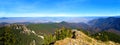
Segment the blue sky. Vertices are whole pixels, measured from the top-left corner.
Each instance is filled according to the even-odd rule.
[[[0,0],[0,17],[79,17],[84,16],[82,17],[87,16],[120,16],[120,0]]]

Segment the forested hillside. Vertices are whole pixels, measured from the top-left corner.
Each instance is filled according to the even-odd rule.
[[[103,31],[92,35],[93,38],[103,41],[113,41],[119,43],[120,43],[120,36],[114,33],[109,32],[105,31]]]
[[[46,33],[53,33],[58,29],[62,28],[63,27],[71,29],[82,29],[86,30],[89,29],[89,25],[88,25],[84,23],[72,23],[64,22],[65,21],[58,23],[44,23],[32,24],[28,24],[27,27],[28,28],[31,30],[33,30],[37,33],[41,33],[39,32]]]
[[[35,31],[32,31],[26,28],[26,26],[21,24],[13,24],[3,27],[1,27],[0,32],[1,32],[0,35],[0,44],[5,45],[33,45],[31,44],[41,45],[42,41],[42,39],[33,33]],[[34,41],[35,41],[35,42],[34,43]]]

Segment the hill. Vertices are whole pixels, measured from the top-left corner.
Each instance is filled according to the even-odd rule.
[[[41,35],[36,34],[35,32],[30,30],[27,28],[26,27],[24,24],[10,24],[3,27],[0,27],[1,32],[0,30],[1,34],[0,32],[0,44],[5,45],[33,45],[31,44],[41,45],[42,44],[42,40]],[[40,42],[41,42],[41,43],[40,44]]]
[[[120,18],[118,17],[109,17],[107,18],[103,18],[95,19],[90,21],[89,24],[90,25],[92,29],[90,30],[94,30],[96,32],[105,31],[105,30],[109,32],[115,33],[119,35],[120,33],[120,27],[119,29],[120,25]]]
[[[86,28],[90,26],[84,23],[72,23],[64,22],[64,21],[60,23],[44,23],[32,24],[28,24],[27,27],[28,28],[31,30],[33,30],[37,33],[41,32],[46,33],[53,33],[58,29],[62,28],[63,27],[71,29],[84,29],[85,30],[89,28]]]
[[[97,28],[97,27],[102,29],[103,30],[113,29],[120,30],[119,26],[120,28],[120,18],[112,17],[108,17],[110,18],[101,18],[93,20],[89,22],[91,25]]]
[[[103,42],[99,40],[97,40],[88,36],[82,32],[80,31],[74,30],[72,31],[76,33],[74,33],[75,37],[76,38],[64,38],[66,39],[56,41],[54,45],[120,45],[119,43],[116,43],[111,41]]]

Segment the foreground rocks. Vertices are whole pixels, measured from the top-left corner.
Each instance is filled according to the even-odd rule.
[[[112,42],[113,41],[104,42],[96,40],[95,39],[90,37],[86,35],[82,32],[81,31],[73,30],[74,34],[72,34],[76,37],[72,38],[66,38],[62,40],[56,41],[54,45],[120,45],[120,44]]]

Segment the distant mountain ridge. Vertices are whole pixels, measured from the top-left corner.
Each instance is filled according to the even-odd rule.
[[[89,23],[93,30],[106,31],[115,32],[113,33],[118,32],[116,33],[120,32],[120,17],[110,17],[106,18],[102,18],[91,20]]]
[[[93,20],[89,22],[91,25],[97,28],[97,27],[102,29],[103,30],[109,29],[112,28],[118,30],[120,30],[119,26],[120,28],[120,18],[110,17],[108,18],[102,18]]]
[[[83,19],[85,18],[79,18],[81,17],[77,18],[79,17],[75,18],[74,16],[74,18],[70,18],[69,16],[69,18],[65,18],[64,16],[64,18],[62,17],[60,18],[59,16],[58,20],[56,16],[56,18],[52,17],[45,17],[45,20],[44,17],[38,18],[40,17],[37,18],[32,18],[32,17],[26,18],[22,17],[22,19],[26,19],[25,20],[23,20],[27,22],[21,22],[23,21],[18,22],[15,22],[15,24],[25,24],[31,27],[38,26],[36,27],[40,27],[36,29],[38,29],[41,28],[43,29],[46,30],[50,29],[48,30],[52,30],[55,29],[53,30],[57,29],[55,27],[59,28],[63,27],[75,29],[80,29],[87,30],[93,32],[107,31],[116,33],[120,34],[120,27],[119,29],[120,25],[120,17],[118,16],[116,17],[100,17],[96,18],[98,17],[94,18],[90,17],[90,18],[91,19],[87,22],[89,23],[82,22],[79,20],[85,21],[87,21]],[[22,20],[20,19],[21,17],[16,18],[18,17],[15,18],[8,18],[4,20],[0,20],[3,21],[3,22],[0,23],[0,26],[2,26],[6,24],[10,24],[8,22],[10,21],[14,21],[12,22]],[[32,22],[28,22],[31,21],[35,21],[35,20],[36,19],[36,21],[43,20],[42,21],[37,23]],[[74,23],[71,21],[76,21],[79,23]],[[46,29],[45,29],[41,27],[46,27],[49,29]],[[8,20],[8,19],[12,19],[13,20]],[[7,23],[5,22],[4,21],[8,21]],[[28,21],[27,21],[29,19],[31,20]],[[86,19],[87,19],[89,19],[88,17]],[[30,19],[34,19],[32,20]],[[52,22],[49,22],[50,21]],[[53,22],[54,21],[56,22]],[[71,22],[73,23],[70,23]]]
[[[0,19],[9,19],[6,17],[1,17]]]

